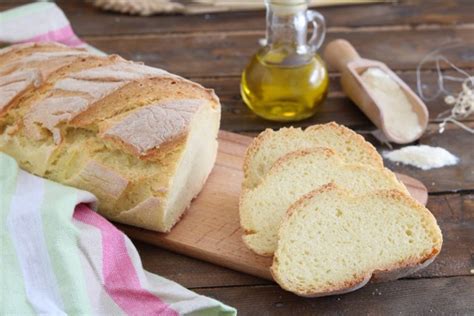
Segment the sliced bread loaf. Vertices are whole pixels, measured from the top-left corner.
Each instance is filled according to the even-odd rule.
[[[243,187],[252,188],[257,185],[268,171],[275,161],[286,154],[293,151],[315,147],[324,147],[333,149],[336,152],[347,162],[361,163],[379,167],[383,167],[383,160],[372,145],[364,140],[364,138],[353,131],[341,125],[332,122],[321,125],[316,125],[309,127],[304,131],[300,128],[283,128],[277,131],[267,129],[254,139],[247,151],[244,160],[244,176]]]
[[[256,187],[252,189],[244,189],[241,194],[240,205],[240,214],[241,224],[245,232],[244,241],[250,249],[261,255],[271,256],[276,249],[278,229],[281,221],[289,206],[305,194],[321,186],[332,182],[357,194],[369,192],[378,189],[396,189],[408,193],[404,185],[400,183],[392,172],[387,169],[367,165],[346,163],[342,158],[331,149],[317,147],[310,149],[297,151],[287,154],[276,162],[268,172],[263,181]]]
[[[442,242],[442,235],[434,217],[426,208],[397,190],[387,190],[377,191],[361,196],[353,196],[349,192],[330,184],[313,191],[292,205],[286,214],[279,231],[279,239],[271,270],[275,280],[285,289],[303,296],[323,296],[348,292],[362,287],[372,278],[379,281],[386,281],[399,278],[414,272],[430,264],[441,250]]]

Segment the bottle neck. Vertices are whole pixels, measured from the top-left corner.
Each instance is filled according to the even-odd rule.
[[[267,14],[267,28],[266,32],[267,44],[274,48],[286,47],[295,49],[295,53],[305,53],[308,51],[307,40],[307,21],[306,17],[307,1],[282,1],[266,0]]]

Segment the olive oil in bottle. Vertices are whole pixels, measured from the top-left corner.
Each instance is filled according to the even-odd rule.
[[[241,94],[244,101],[251,110],[259,116],[273,121],[298,121],[312,116],[316,111],[318,106],[324,99],[326,95],[329,81],[327,71],[322,60],[315,52],[322,42],[324,37],[324,20],[319,13],[307,10],[307,1],[301,0],[267,0],[267,45],[259,50],[252,58],[242,74],[241,87]],[[308,43],[307,38],[307,22],[312,22],[314,26],[314,33]]]
[[[270,120],[279,121],[295,121],[307,118],[313,115],[317,109],[317,107],[324,99],[326,95],[329,81],[327,72],[322,62],[319,57],[315,55],[307,62],[300,65],[292,66],[277,65],[267,62],[264,56],[260,56],[257,53],[252,59],[242,76],[241,92],[244,101],[253,112],[262,117]]]

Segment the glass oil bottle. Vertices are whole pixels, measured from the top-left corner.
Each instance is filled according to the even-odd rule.
[[[307,10],[308,0],[266,0],[267,18],[266,44],[253,56],[243,72],[241,83],[241,94],[244,101],[249,108],[260,117],[275,121],[298,121],[312,116],[326,96],[329,82],[327,70],[323,61],[316,52],[324,40],[325,34],[325,24],[323,16],[315,11]],[[310,39],[307,39],[308,23],[313,23],[313,33]]]

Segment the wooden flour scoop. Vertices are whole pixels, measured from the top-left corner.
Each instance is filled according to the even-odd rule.
[[[410,88],[391,70],[383,63],[373,60],[363,59],[349,42],[340,38],[329,43],[325,49],[324,56],[329,65],[341,72],[341,81],[342,87],[347,96],[352,99],[365,114],[385,135],[389,141],[401,144],[409,143],[421,137],[427,126],[428,122],[428,112],[426,106]],[[413,111],[417,114],[419,123],[421,127],[421,131],[409,139],[403,139],[399,136],[395,135],[385,127],[383,108],[376,103],[372,97],[368,89],[360,77],[367,68],[376,67],[382,70],[387,74],[401,87],[412,106]]]

